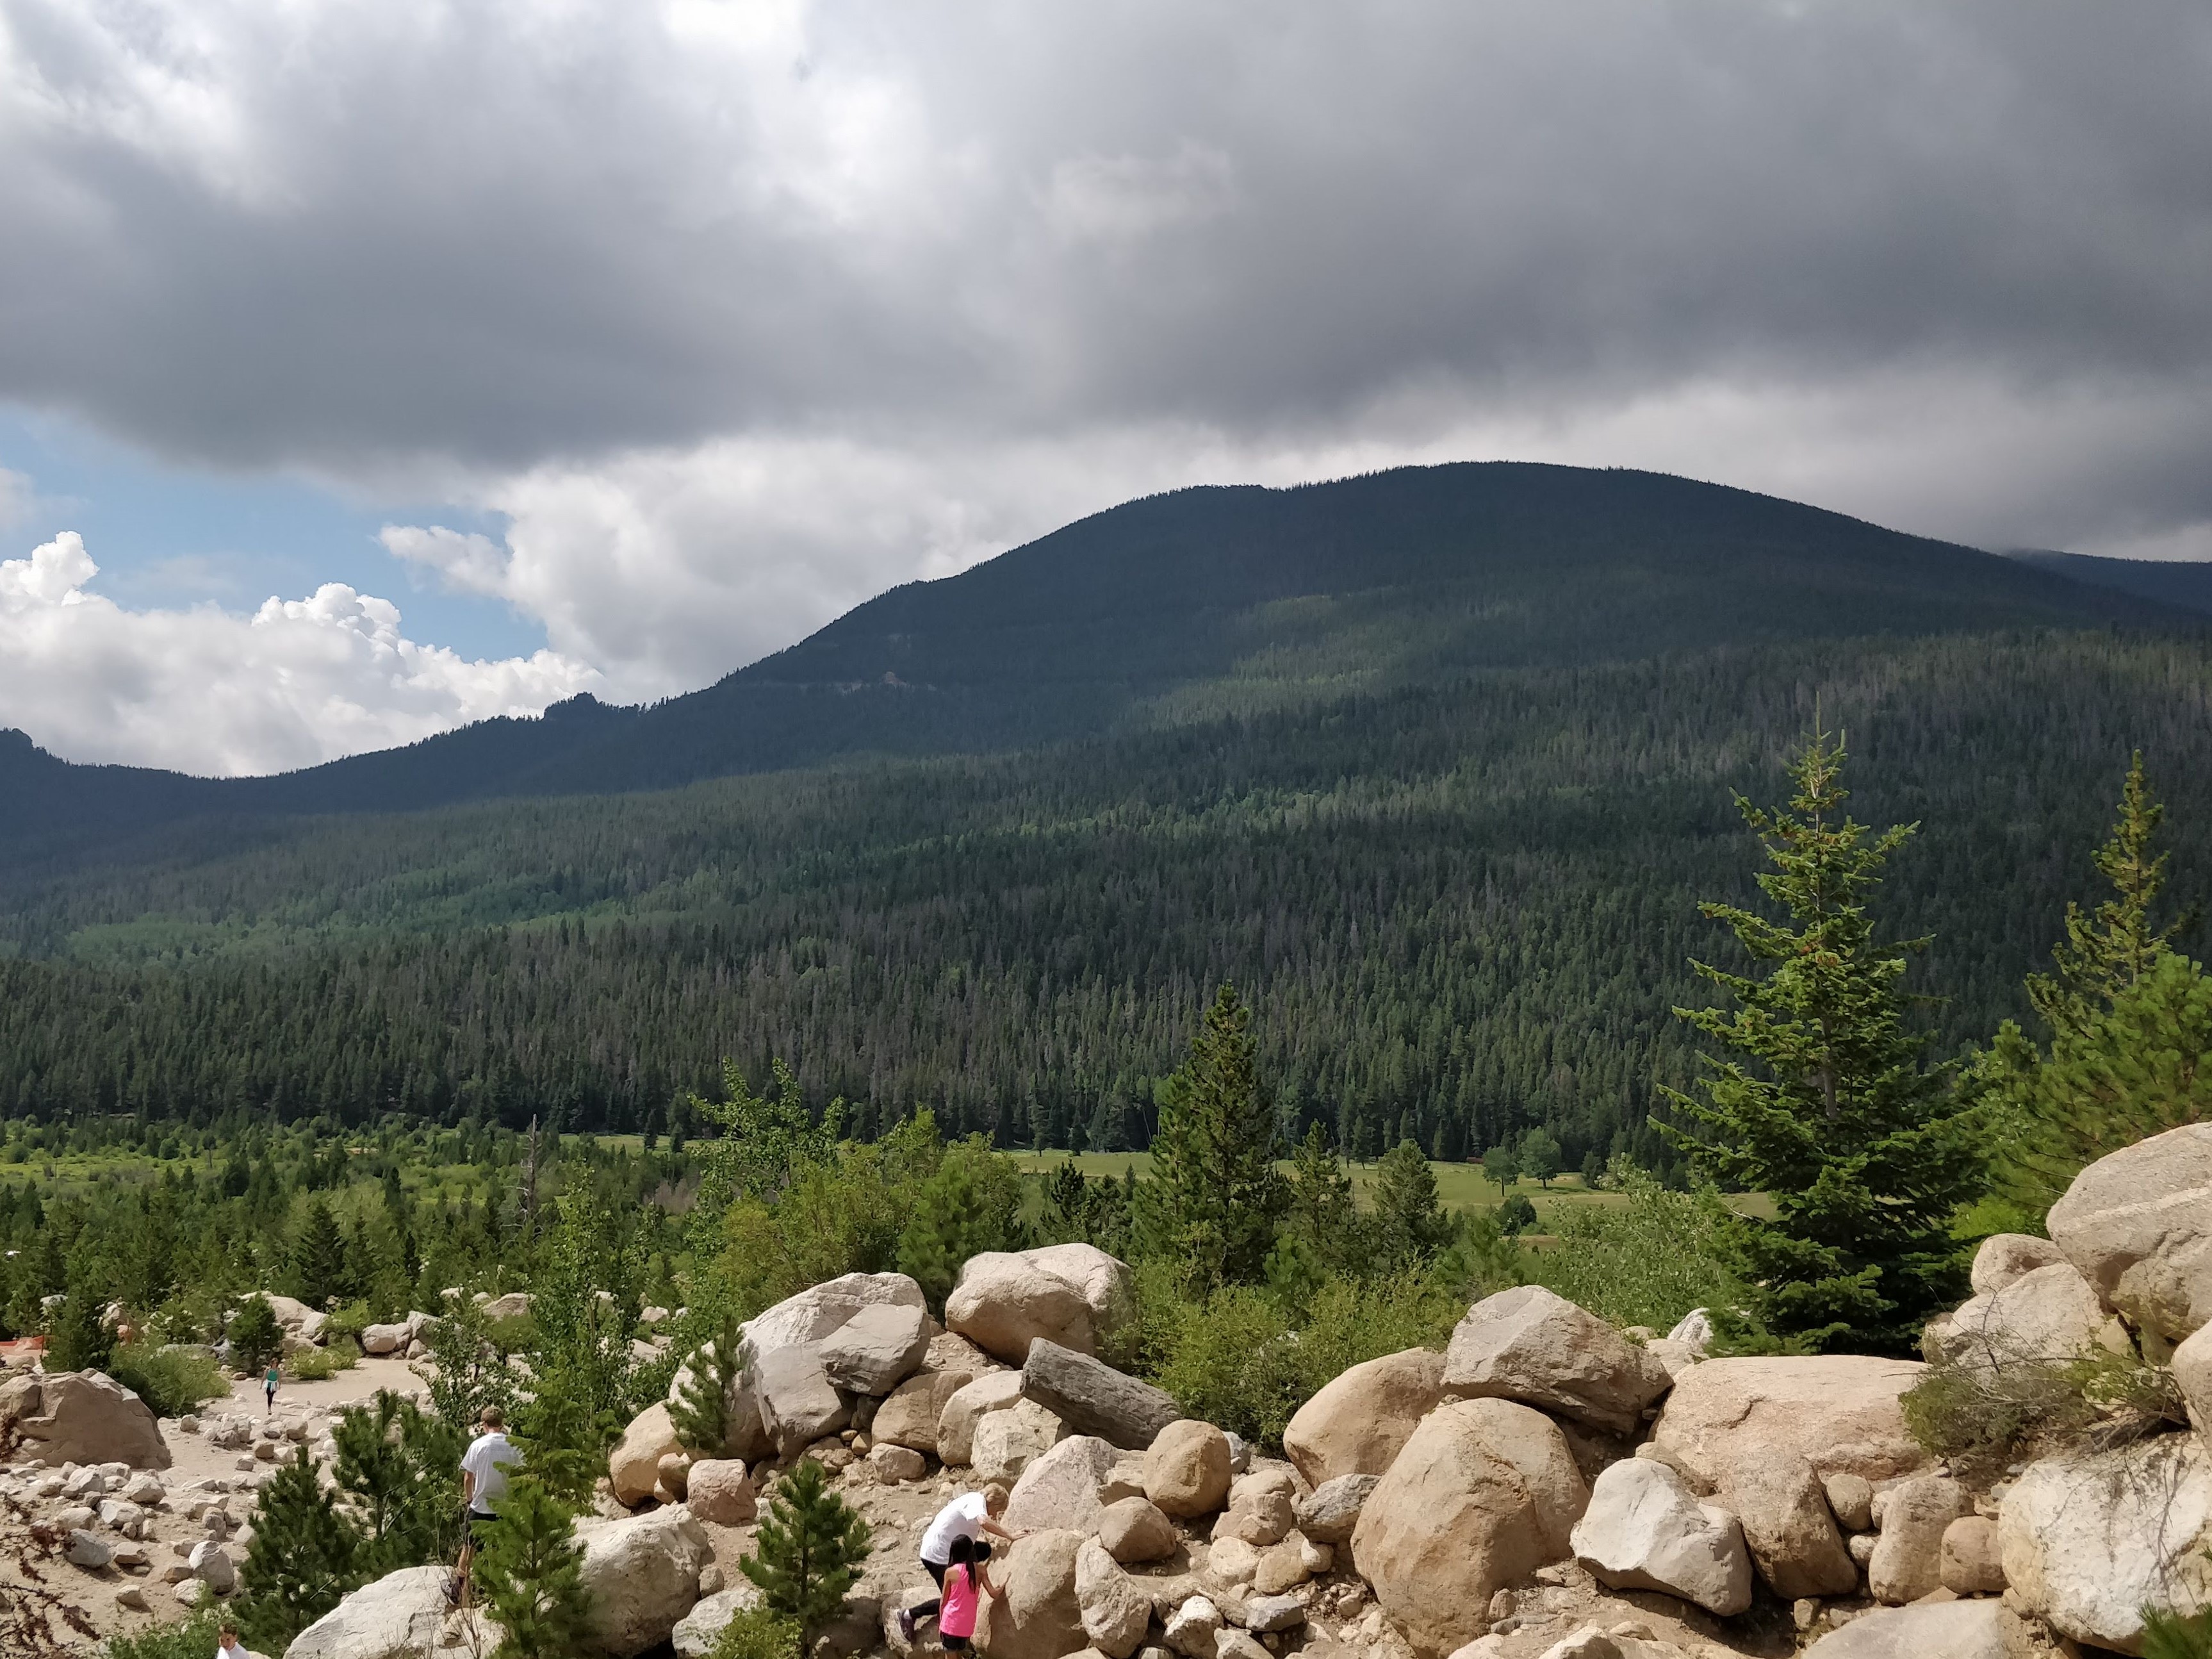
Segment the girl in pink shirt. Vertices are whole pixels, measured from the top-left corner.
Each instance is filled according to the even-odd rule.
[[[951,1548],[951,1560],[942,1582],[938,1625],[942,1646],[950,1653],[968,1650],[979,1617],[981,1591],[998,1598],[1001,1593],[981,1571],[988,1554],[988,1546],[963,1536],[953,1540]]]

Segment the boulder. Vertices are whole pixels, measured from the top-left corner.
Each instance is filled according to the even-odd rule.
[[[1747,1610],[1752,1600],[1752,1562],[1737,1518],[1723,1508],[1702,1503],[1676,1471],[1656,1461],[1627,1459],[1607,1467],[1591,1485],[1589,1506],[1570,1536],[1578,1563],[1609,1589],[1656,1590],[1697,1604],[1722,1617]]]
[[[1677,1379],[1652,1430],[1651,1443],[1722,1480],[1728,1463],[1753,1448],[1776,1448],[1795,1453],[1821,1475],[1850,1472],[1877,1483],[1918,1470],[1925,1456],[1905,1427],[1898,1398],[1917,1381],[1926,1368],[1918,1363],[1863,1356],[1727,1357],[1702,1362]]]
[[[1191,1595],[1164,1617],[1163,1623],[1164,1638],[1169,1648],[1189,1659],[1213,1659],[1217,1638],[1225,1624],[1218,1606],[1205,1595]]]
[[[410,1339],[408,1327],[403,1323],[380,1323],[367,1325],[361,1333],[361,1345],[365,1355],[372,1357],[389,1356],[404,1348]]]
[[[758,1401],[762,1427],[781,1456],[788,1458],[818,1439],[838,1431],[849,1421],[850,1409],[831,1382],[814,1348],[790,1345],[767,1351],[752,1361],[749,1378],[751,1391]]]
[[[135,1468],[165,1469],[173,1460],[154,1413],[137,1394],[100,1371],[64,1372],[28,1375],[11,1380],[0,1395],[0,1439],[11,1433],[21,1442],[17,1456],[40,1459],[51,1468],[71,1462],[86,1465],[118,1463]]]
[[[714,1560],[713,1547],[702,1525],[687,1509],[679,1506],[618,1519],[581,1518],[575,1523],[574,1534],[581,1550],[580,1575],[590,1600],[588,1628],[595,1644],[615,1659],[628,1659],[669,1639],[675,1625],[696,1605],[701,1571]]]
[[[1142,1644],[1152,1619],[1152,1600],[1135,1585],[1107,1549],[1096,1538],[1084,1540],[1078,1551],[1075,1586],[1083,1630],[1093,1646],[1109,1659],[1129,1659]]]
[[[1211,1588],[1230,1591],[1250,1583],[1256,1574],[1260,1558],[1259,1549],[1244,1540],[1232,1537],[1216,1541],[1207,1552],[1204,1576]]]
[[[1419,1422],[1442,1400],[1445,1357],[1428,1349],[1413,1349],[1352,1366],[1319,1389],[1293,1416],[1283,1434],[1284,1454],[1316,1489],[1345,1475],[1379,1476],[1385,1472]]]
[[[1857,1618],[1815,1642],[1804,1654],[1804,1659],[2011,1659],[2032,1650],[2022,1622],[1997,1601],[1963,1601],[1878,1610]]]
[[[670,1642],[678,1659],[705,1659],[714,1650],[722,1632],[738,1613],[761,1606],[762,1592],[748,1580],[741,1580],[738,1583],[702,1598],[672,1627]]]
[[[2071,1265],[2063,1261],[2019,1275],[1996,1290],[1976,1296],[1952,1313],[1930,1320],[1923,1333],[1923,1350],[1928,1358],[1986,1370],[2010,1363],[2069,1362],[2098,1345],[2122,1352],[2128,1351],[2127,1335],[2102,1308],[2096,1292]]]
[[[446,1595],[452,1575],[451,1564],[435,1564],[400,1570],[349,1594],[332,1609],[302,1630],[284,1650],[283,1659],[416,1659],[444,1650],[450,1620],[458,1651],[489,1653],[501,1640],[501,1631],[480,1613],[453,1613]]]
[[[2163,1606],[2190,1613],[2212,1602],[2212,1564],[2203,1553],[2212,1540],[2212,1455],[2195,1434],[2170,1434],[2095,1455],[2034,1461],[2004,1492],[1998,1518],[1998,1541],[2008,1602],[2078,1641],[2127,1653],[2141,1652],[2142,1606]]]
[[[1134,1315],[1136,1309],[1134,1274],[1127,1265],[1088,1242],[1074,1242],[1036,1247],[1024,1253],[1030,1262],[1074,1285],[1090,1310],[1093,1332],[1102,1342],[1118,1333]]]
[[[1421,1659],[1437,1659],[1469,1639],[1495,1591],[1568,1554],[1571,1530],[1585,1507],[1589,1494],[1559,1428],[1535,1410],[1498,1399],[1481,1398],[1443,1404],[1422,1421],[1368,1498],[1351,1540],[1353,1561],[1386,1614]]]
[[[900,1383],[878,1409],[868,1431],[875,1442],[898,1445],[928,1455],[939,1453],[939,1427],[945,1408],[957,1392],[973,1379],[970,1371],[925,1370]]]
[[[1719,1497],[1739,1521],[1754,1565],[1775,1594],[1784,1601],[1847,1594],[1857,1587],[1858,1571],[1838,1532],[1819,1475],[1803,1456],[1787,1448],[1754,1443],[1735,1454],[1724,1466]]]
[[[108,1567],[112,1558],[112,1552],[110,1546],[93,1533],[80,1527],[68,1532],[64,1550],[65,1558],[77,1567],[91,1571],[98,1571]]]
[[[306,1303],[290,1296],[275,1294],[267,1294],[263,1297],[274,1314],[279,1326],[288,1330],[296,1331],[315,1314]]]
[[[1169,1517],[1189,1520],[1214,1511],[1226,1500],[1231,1481],[1231,1454],[1227,1436],[1215,1425],[1190,1419],[1181,1419],[1164,1427],[1146,1452],[1144,1467],[1145,1496]]]
[[[928,1344],[928,1315],[925,1306],[884,1302],[865,1306],[816,1345],[820,1362],[830,1381],[839,1388],[857,1394],[878,1396],[887,1394],[919,1367]]]
[[[925,1354],[922,1369],[929,1371],[964,1373],[972,1377],[1003,1368],[1002,1363],[963,1336],[940,1329],[931,1339]]]
[[[2084,1168],[2046,1216],[2051,1241],[2096,1290],[2103,1305],[2167,1344],[2179,1343],[2212,1319],[2212,1124],[2189,1124],[2124,1148]]]
[[[205,1583],[219,1595],[228,1595],[237,1587],[238,1578],[235,1563],[220,1544],[210,1540],[194,1543],[186,1558],[186,1564],[194,1577]]]
[[[1297,1628],[1306,1623],[1306,1609],[1298,1598],[1286,1595],[1261,1595],[1247,1600],[1240,1611],[1244,1626],[1256,1635],[1280,1634]]]
[[[1977,1296],[1994,1294],[2027,1273],[2066,1261],[2063,1254],[2051,1240],[2019,1234],[1998,1234],[1985,1239],[1976,1252],[1970,1274],[1972,1290]]]
[[[1097,1518],[1097,1531],[1098,1540],[1118,1564],[1128,1565],[1163,1559],[1172,1554],[1177,1545],[1177,1535],[1172,1522],[1157,1505],[1143,1497],[1130,1497],[1105,1505]]]
[[[865,1308],[887,1306],[908,1308],[927,1316],[927,1300],[919,1284],[908,1276],[895,1273],[849,1273],[806,1289],[775,1304],[741,1327],[741,1352],[750,1365],[768,1353],[791,1347],[812,1348],[850,1322]]]
[[[1348,1543],[1364,1505],[1379,1481],[1378,1474],[1353,1473],[1338,1476],[1322,1484],[1294,1503],[1294,1518],[1300,1531],[1311,1541],[1329,1545]]]
[[[1940,1588],[1942,1540],[1949,1525],[1972,1508],[1966,1490],[1951,1479],[1929,1475],[1910,1479],[1886,1492],[1880,1537],[1870,1558],[1867,1574],[1869,1590],[1878,1601],[1894,1606],[1914,1601]]]
[[[1839,1527],[1846,1532],[1856,1533],[1869,1531],[1873,1528],[1872,1510],[1874,1490],[1870,1482],[1860,1476],[1843,1472],[1826,1476],[1822,1481],[1823,1493]]]
[[[1035,1533],[1013,1542],[993,1572],[1003,1595],[981,1598],[974,1645],[995,1659],[1060,1659],[1085,1647],[1089,1640],[1077,1591],[1078,1561],[1085,1540],[1080,1534],[1065,1529]]]
[[[609,1455],[609,1478],[614,1497],[626,1507],[635,1508],[652,1496],[658,1483],[659,1461],[665,1455],[682,1450],[667,1406],[658,1403],[635,1417]]]
[[[1048,1409],[1078,1435],[1097,1436],[1123,1449],[1146,1450],[1162,1429],[1182,1417],[1181,1408],[1165,1391],[1123,1374],[1096,1358],[1040,1337],[1031,1343],[1021,1373],[1023,1395]]]
[[[1279,1489],[1248,1490],[1241,1492],[1232,1486],[1229,1506],[1214,1526],[1211,1535],[1215,1541],[1233,1538],[1261,1548],[1276,1544],[1288,1535],[1295,1524],[1295,1510],[1290,1496]]]
[[[686,1495],[691,1459],[688,1452],[679,1449],[664,1454],[659,1460],[654,1497],[665,1503],[682,1502]]]
[[[529,1292],[513,1291],[487,1299],[480,1307],[486,1320],[501,1320],[524,1316],[531,1311],[532,1301]]]
[[[1091,1308],[1077,1284],[1030,1261],[1029,1253],[989,1253],[975,1255],[963,1266],[958,1282],[945,1303],[947,1328],[970,1339],[998,1358],[1018,1365],[1025,1360],[1031,1342],[1041,1337],[1081,1353],[1095,1353],[1097,1339]]]
[[[1024,1399],[1006,1410],[987,1413],[975,1428],[969,1461],[975,1480],[1014,1485],[1032,1461],[1041,1456],[1065,1436],[1065,1427],[1048,1410]]]
[[[889,1442],[879,1442],[871,1446],[867,1455],[867,1463],[880,1481],[889,1485],[908,1484],[921,1479],[927,1473],[927,1461],[921,1454],[906,1447]]]
[[[1539,1659],[1628,1659],[1623,1647],[1601,1628],[1595,1625],[1585,1625],[1543,1650]]]
[[[1644,1409],[1669,1388],[1672,1380],[1662,1362],[1624,1338],[1606,1322],[1541,1286],[1528,1285],[1498,1293],[1475,1304],[1455,1328],[1445,1358],[1442,1386],[1447,1399],[1500,1398],[1530,1405],[1609,1434],[1626,1435],[1640,1427]]]
[[[757,1517],[757,1493],[743,1462],[737,1460],[702,1460],[693,1463],[688,1473],[686,1502],[692,1513],[702,1521],[725,1526],[748,1525]]]
[[[973,1437],[977,1424],[987,1415],[1011,1408],[1022,1400],[1020,1372],[1004,1369],[986,1374],[954,1391],[949,1397],[939,1417],[936,1430],[937,1455],[945,1465],[956,1467],[969,1463],[973,1455]]]
[[[1942,1588],[1960,1595],[2000,1595],[2006,1587],[1995,1520],[1978,1514],[1963,1516],[1951,1522],[1943,1534],[1940,1552],[1940,1580]]]
[[[1048,1529],[1066,1529],[1087,1534],[1094,1531],[1104,1507],[1098,1496],[1099,1481],[1115,1463],[1114,1448],[1103,1438],[1078,1435],[1061,1439],[1031,1457],[1013,1486],[1002,1523],[1015,1534]]]

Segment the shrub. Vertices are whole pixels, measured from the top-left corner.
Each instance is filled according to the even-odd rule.
[[[179,1623],[157,1625],[135,1636],[110,1638],[102,1650],[107,1659],[204,1659],[216,1650],[222,1616],[213,1607],[198,1610]]]
[[[174,1418],[191,1412],[204,1402],[228,1396],[230,1388],[221,1366],[209,1350],[187,1347],[167,1347],[135,1343],[116,1349],[106,1369],[110,1376],[138,1395],[158,1417]]]
[[[278,1653],[304,1628],[335,1607],[345,1594],[362,1582],[358,1529],[323,1495],[313,1461],[304,1446],[291,1461],[280,1461],[259,1492],[253,1514],[253,1534],[240,1577],[240,1594],[234,1606],[241,1633],[256,1650]]]
[[[2170,1373],[2132,1357],[2099,1351],[2072,1361],[1939,1362],[1899,1400],[1907,1427],[1921,1445],[1969,1480],[1990,1479],[2023,1457],[2074,1449],[2104,1450],[2187,1420]]]
[[[486,1608],[505,1632],[494,1659],[560,1659],[583,1646],[589,1599],[580,1577],[580,1548],[574,1540],[572,1512],[536,1480],[526,1476],[515,1479],[489,1529],[473,1571],[483,1591]]]
[[[295,1381],[320,1381],[356,1366],[362,1355],[351,1340],[333,1338],[324,1348],[303,1348],[284,1358],[283,1369]]]
[[[350,1339],[357,1345],[368,1325],[376,1322],[372,1308],[367,1300],[356,1300],[343,1306],[328,1315],[324,1329],[326,1342],[335,1343],[341,1339]]]
[[[963,1263],[975,1253],[1020,1248],[1025,1242],[1021,1184],[1011,1161],[992,1151],[987,1139],[979,1134],[946,1148],[934,1174],[921,1185],[900,1239],[897,1265],[921,1284],[933,1307],[940,1310]]]
[[[763,1606],[739,1610],[722,1632],[708,1654],[708,1659],[799,1659],[800,1632],[798,1623]]]
[[[1650,1175],[1623,1160],[1616,1162],[1612,1180],[1628,1199],[1623,1205],[1581,1205],[1558,1219],[1555,1247],[1530,1253],[1523,1265],[1526,1277],[1620,1327],[1643,1325],[1665,1332],[1695,1308],[1727,1308],[1740,1305],[1744,1290],[1728,1266],[1723,1238],[1729,1215],[1716,1193],[1669,1193]]]
[[[2143,1659],[2212,1659],[2212,1613],[2200,1613],[2185,1617],[2166,1610],[2146,1607],[2142,1611],[2144,1627]]]

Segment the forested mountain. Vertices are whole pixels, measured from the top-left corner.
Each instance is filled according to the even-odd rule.
[[[2212,564],[2200,562],[2125,559],[2032,550],[2014,554],[2021,561],[2082,583],[2114,589],[2168,606],[2212,616]]]
[[[1360,1151],[1410,1135],[1449,1157],[1546,1122],[1571,1154],[1659,1150],[1645,1126],[1656,1080],[1681,1080],[1693,1062],[1672,1006],[1703,997],[1687,960],[1728,948],[1696,901],[1746,895],[1755,853],[1730,795],[1778,796],[1782,754],[1818,717],[1848,731],[1860,815],[1923,822],[1883,899],[1896,932],[1936,936],[1913,979],[1947,1044],[1986,1039],[2094,879],[2087,861],[2134,745],[2172,803],[2179,896],[2203,893],[2212,865],[2212,655],[2195,620],[2028,565],[1736,491],[1634,473],[1468,467],[1394,473],[1305,491],[1194,491],[1115,509],[951,581],[902,589],[698,696],[640,712],[585,705],[277,779],[218,784],[14,757],[15,847],[0,869],[0,1113],[370,1114],[389,1109],[592,1126],[663,1125],[679,1090],[713,1088],[725,1055],[757,1077],[787,1057],[815,1100],[848,1095],[865,1130],[927,1103],[950,1129],[992,1128],[1008,1141],[1136,1146],[1211,985],[1229,975],[1247,988],[1285,1118],[1330,1119]],[[293,809],[456,792],[472,772],[497,799],[381,814]],[[654,792],[657,780],[755,770]]]
[[[2114,621],[2157,625],[2172,608],[2010,560],[1739,490],[1644,473],[1497,463],[1403,469],[1298,489],[1201,488],[1135,501],[1085,519],[955,577],[893,589],[798,643],[697,692],[636,711],[577,698],[537,720],[493,720],[404,747],[268,778],[206,781],[136,768],[70,766],[35,749],[21,734],[0,733],[0,844],[52,851],[187,816],[400,810],[489,796],[643,790],[858,754],[977,753],[1064,741],[1217,706],[1226,680],[1243,709],[1443,680],[1477,668],[1607,662],[1723,645],[1855,635]]]

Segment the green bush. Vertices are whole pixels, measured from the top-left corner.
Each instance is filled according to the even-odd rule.
[[[708,1659],[799,1659],[800,1628],[797,1622],[763,1606],[740,1609],[719,1635]]]
[[[369,1324],[378,1322],[369,1304],[366,1300],[355,1300],[331,1312],[327,1317],[324,1330],[326,1341],[335,1343],[341,1339],[348,1339],[358,1345],[361,1336]]]
[[[157,1625],[135,1636],[111,1638],[102,1650],[106,1659],[205,1659],[216,1650],[219,1625],[224,1616],[210,1607],[196,1612],[179,1623]]]
[[[1938,1362],[1899,1400],[1907,1428],[1921,1445],[1969,1479],[1990,1479],[2024,1457],[2074,1449],[2103,1449],[2171,1426],[2185,1425],[2186,1415],[2168,1370],[2144,1364],[2135,1357],[2099,1351],[2072,1361]]]
[[[1666,1332],[1694,1308],[1728,1308],[1741,1305],[1743,1289],[1723,1259],[1723,1235],[1729,1216],[1717,1194],[1668,1192],[1648,1174],[1620,1160],[1611,1179],[1628,1199],[1624,1205],[1580,1205],[1556,1211],[1556,1245],[1528,1253],[1522,1268],[1527,1278],[1620,1327],[1644,1326]]]
[[[191,1412],[206,1401],[228,1397],[231,1389],[222,1368],[210,1350],[135,1343],[115,1349],[106,1369],[108,1375],[138,1395],[159,1418],[175,1418]]]
[[[226,1333],[231,1346],[231,1362],[234,1369],[243,1375],[259,1372],[281,1354],[283,1333],[266,1297],[257,1294],[246,1298],[233,1317]]]
[[[287,1357],[283,1363],[285,1372],[295,1381],[320,1381],[356,1366],[361,1357],[360,1351],[351,1340],[335,1337],[323,1348],[304,1348]]]

